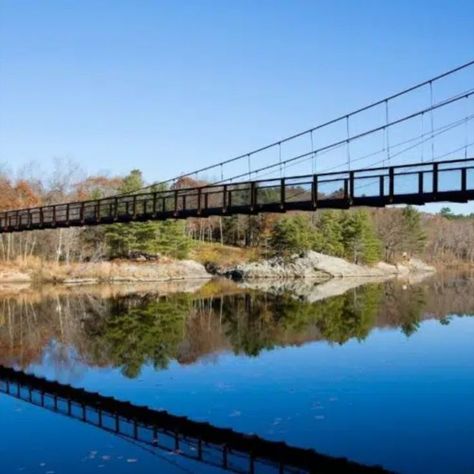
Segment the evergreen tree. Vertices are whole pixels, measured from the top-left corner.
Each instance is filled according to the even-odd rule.
[[[406,251],[410,254],[418,253],[423,250],[426,243],[426,235],[423,229],[419,212],[412,207],[408,206],[402,210],[404,232],[403,230],[403,239],[404,237]]]
[[[274,224],[270,238],[270,246],[275,254],[288,256],[292,254],[312,249],[314,240],[313,229],[307,216],[301,215],[293,215],[291,216],[285,216]]]
[[[378,238],[372,221],[367,211],[361,210],[353,212],[348,212],[343,215],[341,224],[342,230],[342,238],[344,249],[344,254],[345,258],[355,263],[374,263],[381,258],[381,244]]]
[[[313,244],[312,249],[319,252],[335,256],[343,256],[344,248],[342,241],[341,212],[335,211],[325,211],[320,214],[316,224],[316,231],[313,237]]]
[[[118,224],[107,226],[105,233],[107,243],[108,243],[110,256],[115,257],[128,257],[134,253],[139,253],[152,254],[161,253],[178,258],[185,258],[188,252],[190,245],[190,240],[185,233],[185,222],[167,221],[163,222],[153,222]],[[124,179],[119,191],[121,194],[133,193],[141,189],[144,185],[141,171],[134,169]]]

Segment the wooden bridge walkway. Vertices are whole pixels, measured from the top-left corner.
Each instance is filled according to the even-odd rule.
[[[158,190],[139,194],[114,196],[93,200],[57,204],[25,209],[11,210],[0,212],[0,233],[71,227],[172,219],[200,218],[215,216],[284,212],[292,210],[313,211],[320,209],[345,209],[356,206],[382,207],[395,204],[421,205],[432,202],[466,202],[474,199],[474,157],[455,160],[407,164],[312,175],[253,180],[186,188],[173,187],[166,191]]]

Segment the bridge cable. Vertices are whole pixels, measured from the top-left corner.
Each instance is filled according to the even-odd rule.
[[[357,140],[374,133],[384,130],[389,127],[403,123],[420,115],[456,102],[466,97],[469,97],[474,94],[474,89],[470,89],[447,99],[423,110],[415,112],[392,121],[388,123],[357,134],[350,137],[349,141]],[[343,139],[320,148],[314,151],[319,153],[323,151],[332,150],[346,143],[347,139]],[[287,159],[282,162],[285,167],[289,163],[300,160],[312,155],[312,152],[307,152]],[[259,172],[274,168],[278,163],[264,166],[258,169]],[[249,173],[244,173],[233,176],[232,179],[235,180],[247,176]],[[217,182],[208,184],[221,184]]]
[[[431,132],[433,135],[434,126],[434,122],[433,105],[434,101],[433,92],[433,82],[431,81],[429,82],[430,94],[430,102],[431,106],[430,115],[431,128]],[[435,153],[434,148],[434,136],[432,136],[431,148],[432,160],[433,162]]]
[[[455,68],[405,89],[386,98],[372,103],[358,109],[352,112],[328,121],[310,129],[298,133],[281,140],[251,151],[251,152],[228,159],[216,164],[207,166],[198,170],[173,178],[164,181],[153,183],[142,188],[139,190],[144,190],[159,185],[175,182],[177,178],[181,178],[194,175],[199,172],[207,171],[217,166],[221,163],[226,164],[242,159],[249,155],[255,154],[285,142],[302,136],[308,133],[338,122],[348,115],[355,115],[370,109],[398,97],[402,96],[429,84],[444,78],[464,69],[474,65],[474,59]],[[114,195],[116,197],[123,195],[133,194],[131,193],[122,193]]]
[[[311,150],[313,153],[312,160],[312,173],[313,175],[316,174],[316,154],[314,151],[314,135],[313,137],[314,132],[312,130],[310,133]]]
[[[389,138],[390,140],[389,133],[389,126],[388,128],[389,120],[389,103],[387,99],[385,102],[385,112],[386,126],[385,130],[386,134],[386,145],[387,161],[389,165],[390,163],[390,143]]]
[[[349,115],[347,115],[346,120],[347,143],[347,148],[346,152],[347,156],[347,165],[349,171],[351,168],[351,163],[350,144],[350,130],[349,119]]]

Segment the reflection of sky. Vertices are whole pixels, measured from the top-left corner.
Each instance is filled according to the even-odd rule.
[[[117,370],[86,369],[72,383],[90,390],[185,415],[197,420],[207,420],[219,426],[230,426],[239,431],[254,432],[271,439],[284,440],[292,444],[311,447],[326,453],[343,456],[368,463],[377,463],[406,472],[471,472],[474,468],[471,441],[474,435],[474,318],[453,318],[447,327],[434,320],[424,321],[418,331],[408,338],[398,330],[375,329],[363,343],[353,340],[341,346],[318,342],[264,352],[256,358],[223,354],[211,362],[203,361],[185,367],[173,362],[167,370],[156,372],[146,367],[137,380],[125,380]],[[77,422],[42,413],[38,410],[2,397],[2,421],[5,412],[8,428],[2,423],[1,439],[13,431],[12,448],[19,449],[14,442],[27,433],[29,438],[38,434],[39,426],[45,425],[50,446],[64,447],[57,432],[64,432],[78,441],[77,451],[67,443],[63,450],[71,457],[68,461],[58,454],[57,463],[64,465],[96,448],[105,453],[112,442],[106,435],[98,434],[91,428],[78,427]],[[33,372],[53,377],[53,369],[44,364],[34,367]],[[113,439],[113,456],[127,450]],[[25,412],[34,425],[26,427]]]

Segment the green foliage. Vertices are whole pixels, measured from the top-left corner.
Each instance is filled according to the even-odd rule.
[[[276,254],[288,256],[295,253],[312,249],[314,241],[313,229],[310,222],[305,215],[294,215],[284,217],[275,223],[273,227],[270,239],[270,246]]]
[[[185,223],[170,220],[162,222],[152,222],[120,224],[108,225],[105,231],[105,236],[109,251],[110,257],[128,257],[134,253],[156,254],[159,253],[177,258],[185,258],[190,248],[191,241],[185,233]],[[142,188],[144,184],[141,171],[137,170],[133,170],[124,179],[119,191],[122,193],[132,193]]]
[[[350,212],[343,214],[341,226],[342,230],[342,240],[344,248],[344,254],[345,258],[355,263],[365,263],[370,264],[379,261],[381,257],[381,245],[378,239],[372,222],[368,213],[365,211],[358,211]]]
[[[317,215],[318,219],[316,223],[316,231],[314,237],[312,250],[334,256],[342,257],[344,253],[344,247],[341,223],[341,213],[337,211],[325,211]]]
[[[151,363],[156,368],[166,368],[171,358],[176,358],[179,344],[183,337],[185,320],[191,308],[191,299],[183,294],[170,300],[163,298],[152,302],[146,301],[138,307],[132,308],[125,312],[110,316],[89,330],[88,336],[94,341],[94,345],[103,358],[113,365],[121,368],[124,375],[130,378],[135,378],[140,374],[141,368],[145,363]]]
[[[426,243],[426,235],[423,229],[419,212],[409,205],[408,207],[404,208],[402,212],[404,228],[402,237],[404,238],[406,251],[411,254],[419,252],[423,249]]]
[[[318,214],[316,224],[312,223],[308,215],[299,215],[286,216],[275,223],[271,233],[270,246],[275,254],[282,255],[289,255],[309,250],[313,250],[330,255],[344,257],[357,263],[371,264],[379,260],[381,255],[381,245],[375,231],[373,223],[367,211],[340,212],[336,211],[329,211]]]

